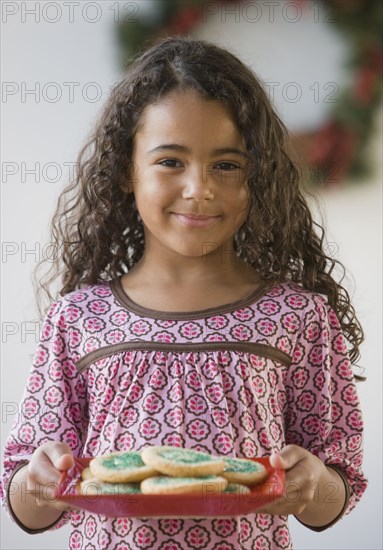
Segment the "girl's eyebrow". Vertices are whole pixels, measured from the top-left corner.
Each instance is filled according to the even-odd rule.
[[[155,152],[171,150],[174,150],[182,152],[190,153],[192,151],[188,147],[174,143],[169,144],[163,144],[156,147],[148,151],[145,155],[149,155]],[[213,155],[217,155],[230,153],[240,155],[246,159],[250,159],[250,156],[244,151],[238,148],[226,147],[224,148],[220,148],[212,150],[211,153]]]

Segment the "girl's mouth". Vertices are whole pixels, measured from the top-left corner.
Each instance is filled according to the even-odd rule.
[[[207,227],[215,223],[221,216],[201,217],[193,217],[192,215],[188,215],[173,213],[179,222],[189,227]]]

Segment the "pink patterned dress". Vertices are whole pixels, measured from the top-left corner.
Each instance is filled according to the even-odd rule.
[[[368,486],[362,471],[362,418],[344,337],[337,318],[324,295],[311,292],[292,282],[275,285],[265,283],[245,298],[218,307],[192,312],[161,312],[139,306],[125,294],[119,278],[111,282],[92,285],[70,293],[52,304],[45,319],[21,406],[6,444],[1,491],[3,505],[14,520],[7,496],[12,477],[39,445],[50,440],[66,441],[76,456],[94,456],[118,450],[139,450],[150,444],[180,446],[232,457],[265,457],[289,444],[297,444],[307,449],[340,473],[346,487],[347,499],[341,515],[350,513]],[[134,550],[138,549],[183,550],[187,549],[238,550],[292,549],[287,517],[255,513],[231,518],[191,519],[109,518],[82,511],[68,511],[46,529],[55,529],[71,521],[70,549],[93,550]]]

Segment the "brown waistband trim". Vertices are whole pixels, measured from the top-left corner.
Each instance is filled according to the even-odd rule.
[[[125,342],[108,346],[92,351],[77,362],[77,370],[81,372],[96,361],[118,353],[130,350],[150,351],[175,352],[217,351],[215,350],[230,351],[237,351],[254,354],[263,357],[272,359],[286,366],[290,366],[292,360],[291,357],[282,351],[266,344],[259,344],[247,342],[217,342],[195,343],[171,343],[173,344],[158,342],[132,341],[134,342]]]

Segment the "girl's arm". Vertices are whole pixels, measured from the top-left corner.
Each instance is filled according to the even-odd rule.
[[[5,445],[2,475],[0,485],[0,499],[5,510],[20,528],[30,533],[59,528],[70,521],[72,512],[51,499],[62,469],[68,469],[73,461],[72,455],[81,456],[88,423],[86,382],[82,374],[78,372],[75,361],[77,357],[75,345],[79,344],[78,340],[71,340],[72,330],[81,335],[81,326],[77,327],[70,316],[74,306],[65,298],[53,303],[45,319],[24,394]]]
[[[73,458],[70,448],[64,443],[48,442],[39,447],[32,456],[30,463],[17,470],[10,483],[8,494],[10,509],[16,522],[26,530],[33,532],[44,531],[52,525],[56,523],[65,510],[70,509],[67,505],[54,499],[54,491],[59,479],[61,471],[70,469],[73,465]]]
[[[363,447],[363,424],[359,401],[344,336],[338,318],[322,294],[307,294],[307,306],[301,315],[301,325],[297,332],[291,365],[287,368],[285,381],[286,401],[284,410],[286,430],[279,455],[270,458],[273,465],[278,465],[286,470],[286,493],[283,499],[259,511],[278,515],[294,514],[300,522],[315,531],[321,531],[329,527],[354,508],[366,489],[367,481],[362,469]]]
[[[294,514],[298,520],[307,526],[309,526],[315,530],[321,530],[324,525],[327,529],[341,517],[349,502],[349,490],[347,484],[342,476],[334,469],[328,466],[324,466],[324,469],[317,485],[314,481],[314,497],[306,506],[301,513]],[[333,493],[333,497],[327,498],[330,493]]]
[[[273,454],[270,458],[270,462],[273,467],[286,470],[285,494],[282,498],[267,506],[262,507],[258,512],[281,515],[294,514],[300,522],[314,530],[320,531],[329,527],[341,517],[348,504],[349,498],[349,492],[347,482],[341,474],[331,466],[327,466],[317,457],[305,449],[295,445],[288,445],[278,454]]]

